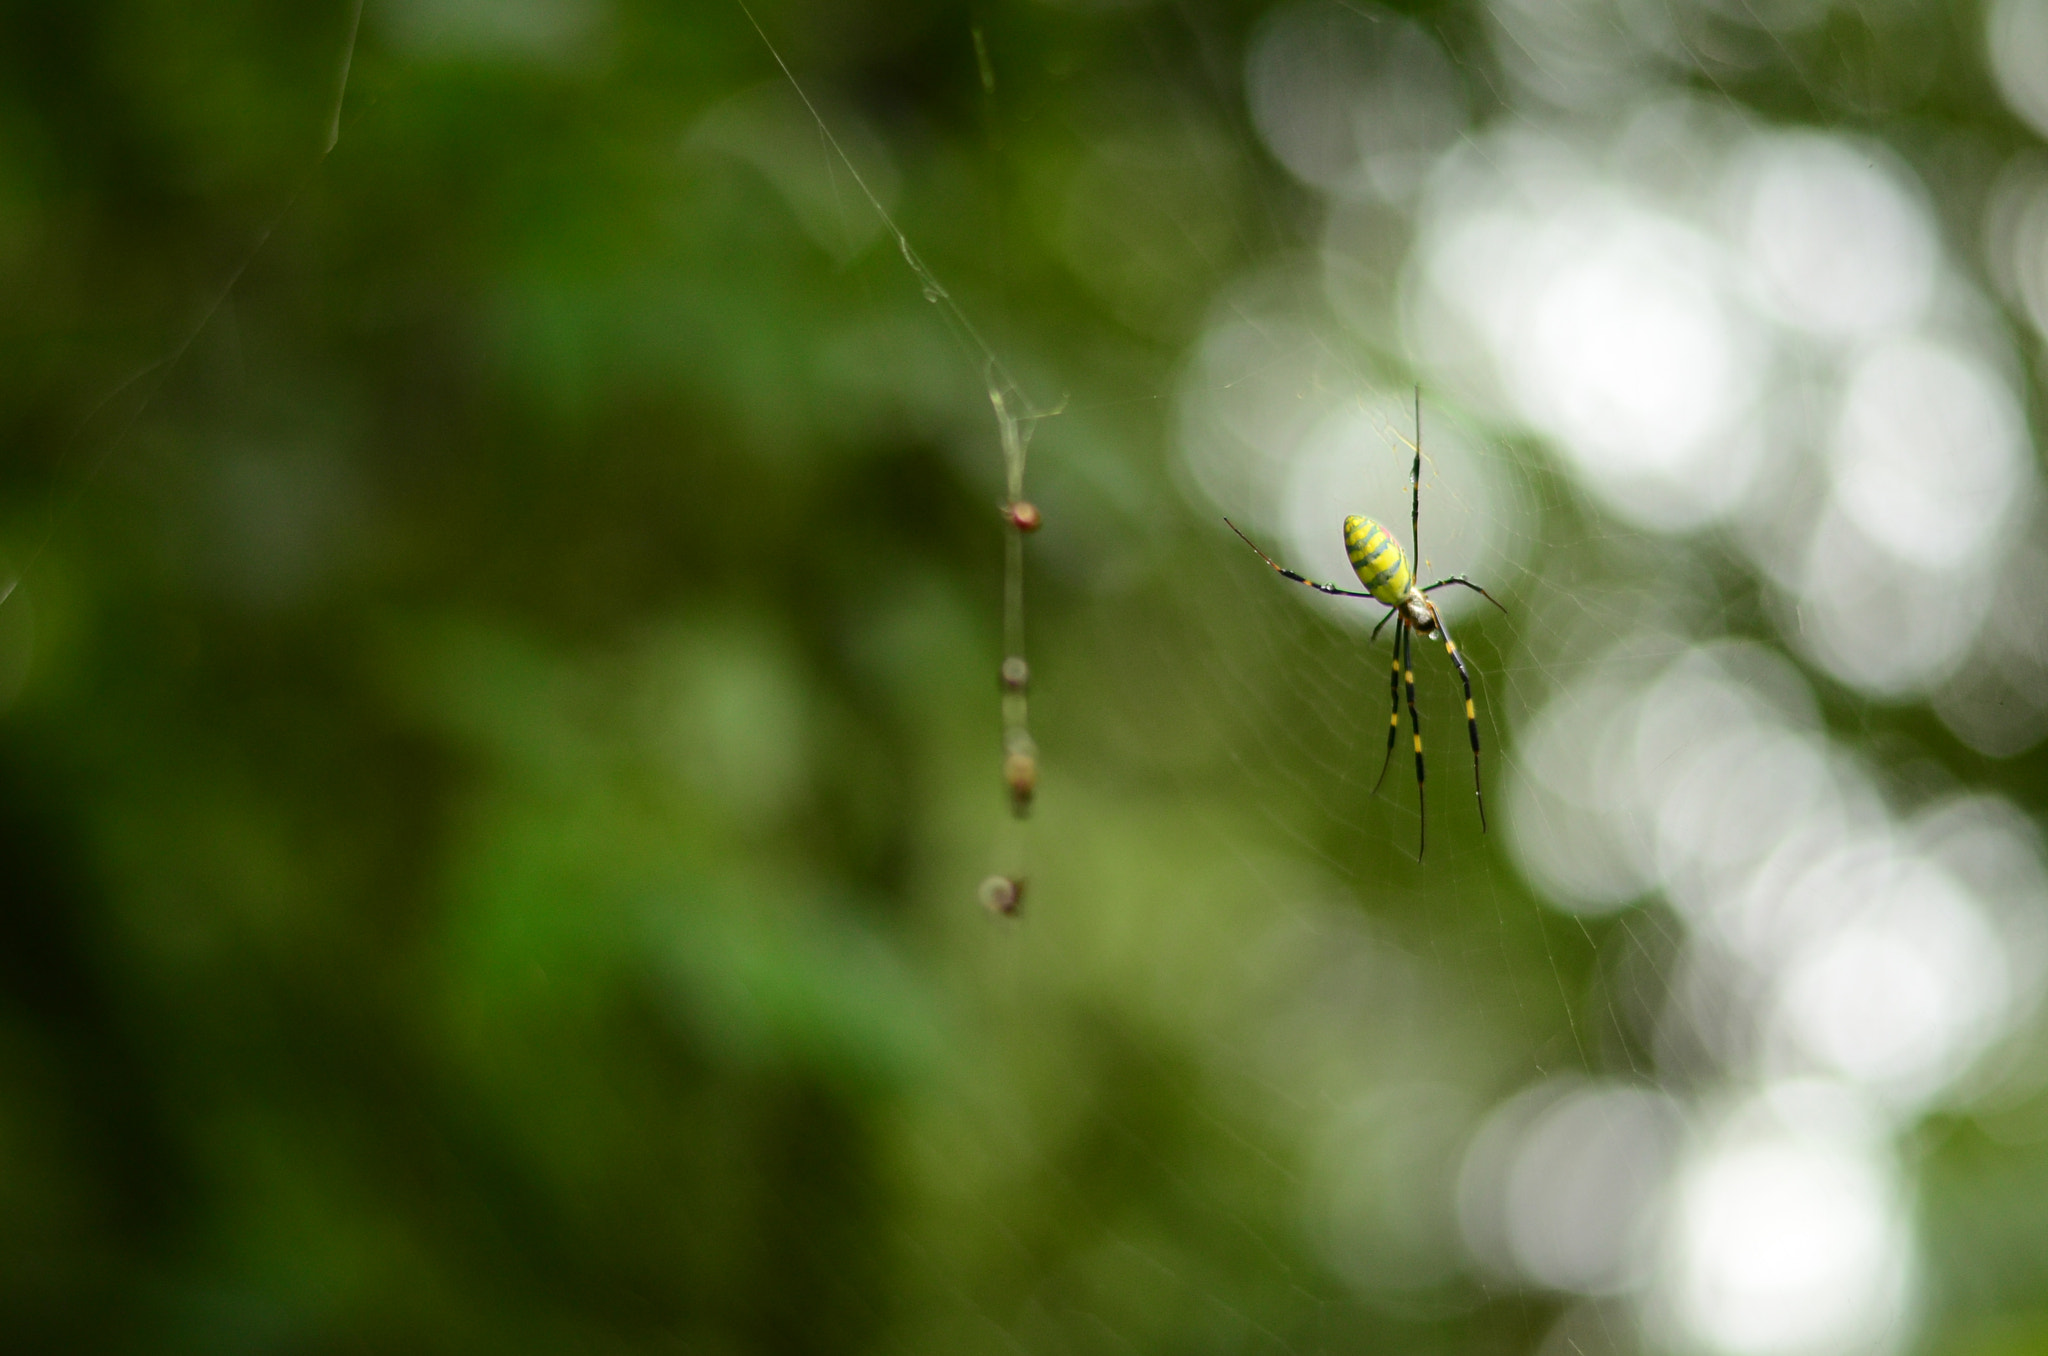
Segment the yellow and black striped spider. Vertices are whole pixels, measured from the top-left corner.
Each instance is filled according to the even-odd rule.
[[[1325,594],[1370,599],[1389,609],[1371,633],[1374,641],[1388,620],[1400,619],[1395,632],[1391,692],[1392,709],[1385,757],[1372,793],[1376,795],[1388,769],[1398,731],[1404,675],[1408,711],[1413,738],[1418,788],[1418,862],[1426,844],[1425,774],[1423,748],[1416,705],[1412,653],[1413,637],[1441,638],[1461,678],[1473,758],[1475,791],[1483,833],[1486,828],[1480,774],[1480,740],[1470,678],[1464,661],[1429,593],[1452,584],[1471,589],[1505,612],[1505,608],[1479,585],[1458,574],[1417,589],[1409,560],[1390,532],[1370,518],[1354,515],[1344,518],[1343,529],[1349,559],[1364,588],[1363,593],[1313,581],[1276,563],[1226,517],[1224,521],[1262,560],[1285,578]],[[1418,388],[1415,407],[1416,433],[1411,510],[1411,545],[1419,562],[1419,497],[1421,468],[1420,393]]]

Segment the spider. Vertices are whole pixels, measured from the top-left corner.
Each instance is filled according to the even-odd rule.
[[[1426,845],[1425,777],[1423,747],[1416,704],[1412,650],[1414,637],[1441,638],[1463,684],[1466,715],[1473,757],[1475,794],[1483,833],[1486,827],[1480,775],[1480,740],[1469,672],[1430,593],[1453,584],[1472,590],[1506,612],[1481,586],[1458,574],[1417,589],[1408,558],[1390,532],[1370,518],[1352,514],[1344,519],[1343,528],[1349,559],[1365,589],[1363,593],[1313,581],[1278,564],[1227,518],[1223,520],[1265,563],[1285,578],[1328,595],[1369,599],[1389,609],[1370,634],[1373,641],[1389,620],[1397,619],[1390,687],[1392,708],[1385,757],[1372,793],[1376,795],[1390,765],[1398,730],[1404,678],[1415,756],[1418,791],[1418,863]],[[1419,500],[1421,461],[1420,392],[1418,387],[1415,406],[1416,441],[1412,472],[1411,545],[1419,561]]]

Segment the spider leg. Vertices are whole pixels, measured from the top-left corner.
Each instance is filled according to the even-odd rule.
[[[1466,665],[1440,615],[1436,617],[1438,630],[1443,637],[1447,651],[1457,669],[1463,685],[1467,720],[1473,759],[1475,793],[1483,833],[1486,829],[1480,767],[1480,740],[1470,678]]]
[[[1426,844],[1426,805],[1423,745],[1415,696],[1414,670],[1412,666],[1413,630],[1403,625],[1400,632],[1407,704],[1414,745],[1418,791],[1418,864],[1421,860]]]
[[[1394,642],[1390,683],[1391,713],[1385,754],[1382,766],[1371,793],[1376,796],[1390,765],[1400,720],[1400,686],[1402,673],[1401,642],[1402,630],[1397,630]],[[1390,611],[1387,617],[1391,617],[1395,614]]]
[[[1478,593],[1506,614],[1507,609],[1482,588],[1463,576],[1451,576],[1424,587],[1421,591],[1426,594],[1442,587],[1455,585],[1464,587]]]
[[[1416,430],[1415,453],[1412,470],[1411,533],[1412,560],[1415,568],[1418,572],[1423,562],[1419,549],[1419,499],[1421,464],[1422,459],[1420,417],[1421,405],[1420,384],[1415,387],[1415,424]]]
[[[1258,547],[1226,517],[1224,521],[1240,538],[1273,569],[1287,579],[1323,593],[1335,596],[1370,598],[1370,593],[1343,589],[1335,586],[1311,580],[1280,565]]]
[[[1390,608],[1387,612],[1374,627],[1368,640],[1375,642],[1379,633],[1389,621],[1393,619],[1400,609]]]

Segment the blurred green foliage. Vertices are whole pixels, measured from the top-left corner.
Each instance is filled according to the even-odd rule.
[[[1431,1078],[1453,1090],[1447,1125],[1534,1069],[1601,1060],[1596,928],[1545,917],[1482,841],[1423,876],[1402,858],[1409,819],[1346,823],[1318,791],[1297,702],[1357,706],[1360,757],[1375,758],[1383,669],[1289,600],[1220,584],[1246,565],[1173,487],[1170,389],[1216,286],[1303,243],[1302,196],[1255,148],[1235,88],[1251,2],[1094,13],[1029,3],[758,4],[761,21],[806,85],[887,149],[898,220],[962,309],[1045,407],[1031,483],[1050,525],[1031,545],[1030,619],[1045,770],[1024,920],[1005,927],[973,903],[1006,825],[996,766],[1001,467],[981,369],[828,155],[737,6],[589,0],[371,3],[354,47],[337,149],[321,160],[351,19],[347,3],[8,5],[0,35],[0,545],[22,582],[0,619],[0,1344],[13,1351],[1503,1351],[1532,1345],[1555,1306],[1467,1280],[1383,1182],[1359,1187],[1361,1271],[1398,1280],[1385,1294],[1336,1274],[1312,1192],[1315,1124],[1409,1115],[1377,1092]],[[1214,645],[1304,671],[1271,702]],[[2040,1302],[2039,1227],[2013,1242],[2036,1250],[1995,1307]],[[1510,642],[1488,623],[1472,639],[1483,666]],[[1477,20],[1458,10],[1435,22],[1470,46]],[[1450,796],[1442,833],[1477,839]]]

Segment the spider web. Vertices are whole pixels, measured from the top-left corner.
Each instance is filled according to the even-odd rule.
[[[1888,1141],[1950,1097],[2012,1099],[1968,1078],[1982,1050],[2031,1028],[2022,1000],[1904,1073],[1807,1026],[1745,1022],[1727,1011],[1797,968],[1771,945],[1731,959],[1710,918],[1770,873],[1755,857],[1707,867],[1708,842],[1658,830],[1658,811],[1741,798],[1739,779],[1675,790],[1657,771],[1739,731],[1822,762],[1896,873],[1971,877],[1943,836],[1987,835],[2009,872],[1959,887],[1958,936],[1986,917],[2031,974],[2044,898],[2034,833],[2007,805],[1960,796],[1951,782],[1874,769],[1838,738],[1782,645],[1850,684],[1897,695],[1900,677],[1852,657],[1855,641],[1805,640],[1796,597],[1841,616],[1857,605],[1788,567],[1783,536],[1816,531],[1813,511],[1789,511],[1815,431],[1766,399],[1767,436],[1710,466],[1696,444],[1735,430],[1713,424],[1648,449],[1646,467],[1596,421],[1671,417],[1610,386],[1551,395],[1530,384],[1572,374],[1519,360],[1512,346],[1560,342],[1582,362],[1627,360],[1601,336],[1544,332],[1545,306],[1605,304],[1629,344],[1622,290],[1668,282],[1725,210],[1653,179],[1628,202],[1625,174],[1656,155],[1740,163],[1745,119],[1732,98],[1661,95],[1658,63],[1700,64],[1683,21],[1645,56],[1508,5],[1495,13],[1521,81],[1561,102],[1631,96],[1644,111],[1622,132],[1517,128],[1444,139],[1430,117],[1465,125],[1434,37],[1393,14],[1301,4],[1277,10],[1249,45],[1250,101],[1269,150],[1329,199],[1320,260],[1272,259],[1273,241],[1203,239],[1213,195],[1152,191],[1172,259],[1094,260],[1117,175],[1170,177],[1177,156],[1213,187],[1229,114],[1175,107],[1188,147],[1142,119],[1086,146],[1064,227],[1086,240],[1071,259],[1136,326],[1165,325],[1158,276],[1210,299],[1174,392],[1134,399],[1172,401],[1168,476],[1191,510],[1147,576],[1173,581],[1139,601],[1114,588],[1065,641],[1113,681],[1056,699],[1053,744],[1108,740],[1116,753],[1046,811],[1051,860],[1028,954],[1073,972],[1131,960],[1132,932],[1166,996],[1146,1012],[1194,1045],[1209,1116],[1280,1171],[1287,1207],[1227,1205],[1227,1169],[1175,1184],[1275,1256],[1300,1247],[1340,1283],[1276,1303],[1188,1278],[1187,1251],[1100,1214],[1094,1227],[1248,1342],[1292,1351],[1424,1315],[1469,1335],[1500,1324],[1556,1351],[1763,1342],[1686,1289],[1729,1284],[1730,1255],[1785,1229],[1847,1258],[1793,1302],[1822,1317],[1791,1342],[1896,1344],[1908,1329],[1910,1242]],[[1512,620],[1488,616],[1470,594],[1440,597],[1473,666],[1494,832],[1479,832],[1452,668],[1435,643],[1417,644],[1417,686],[1432,772],[1429,853],[1413,861],[1420,819],[1403,730],[1388,762],[1386,645],[1365,640],[1383,610],[1280,582],[1215,521],[1229,513],[1275,558],[1321,581],[1350,585],[1336,525],[1346,512],[1370,513],[1406,541],[1407,382],[1424,382],[1421,578],[1465,573],[1511,604]],[[1516,325],[1461,288],[1487,251],[1654,257],[1635,279],[1566,277]],[[1712,1223],[1754,1158],[1790,1154],[1794,1176],[1862,1193],[1852,1206]],[[1177,869],[1120,892],[1103,822],[1138,830],[1102,800],[1128,794],[1171,808]],[[1048,498],[1084,497],[1079,457],[1116,455],[1055,425]],[[1566,244],[1490,239],[1461,256],[1446,235],[1493,230],[1519,209],[1537,238],[1561,216],[1578,235]],[[1087,1111],[1157,1171],[1175,1173],[1177,1157],[1099,1099]],[[1101,1326],[1119,1347],[1154,1340],[1079,1301],[1038,1321]],[[1663,758],[1622,788],[1614,745],[1634,740]],[[1065,419],[1084,426],[1126,403],[1099,390],[1075,399]],[[1191,955],[1171,934],[1212,928],[1231,958]],[[1125,917],[1081,927],[1068,914],[1083,900],[1119,901]],[[1728,363],[1683,335],[1651,362]],[[1751,34],[1778,45],[1806,19],[1751,16]],[[1834,902],[1831,939],[1880,921]],[[1881,977],[1865,963],[1853,983],[1811,990],[1844,1002]],[[1721,398],[1742,409],[1761,377],[1736,370]],[[1057,1160],[1023,1137],[1006,1145],[1058,1179]],[[1769,313],[1769,322],[1815,332],[1837,322]],[[1163,1015],[1193,999],[1229,1021]],[[1659,698],[1697,703],[1660,730]],[[1373,236],[1410,231],[1405,263]],[[1066,1180],[1066,1204],[1087,1219],[1086,1188]],[[1762,345],[1761,327],[1732,322],[1737,345]],[[1569,223],[1590,197],[1612,220]],[[1903,679],[1925,693],[1954,666]],[[1805,144],[1786,153],[1825,161],[1835,146]],[[1613,56],[1573,69],[1565,50]],[[977,1307],[1027,1348],[1035,1338]]]

